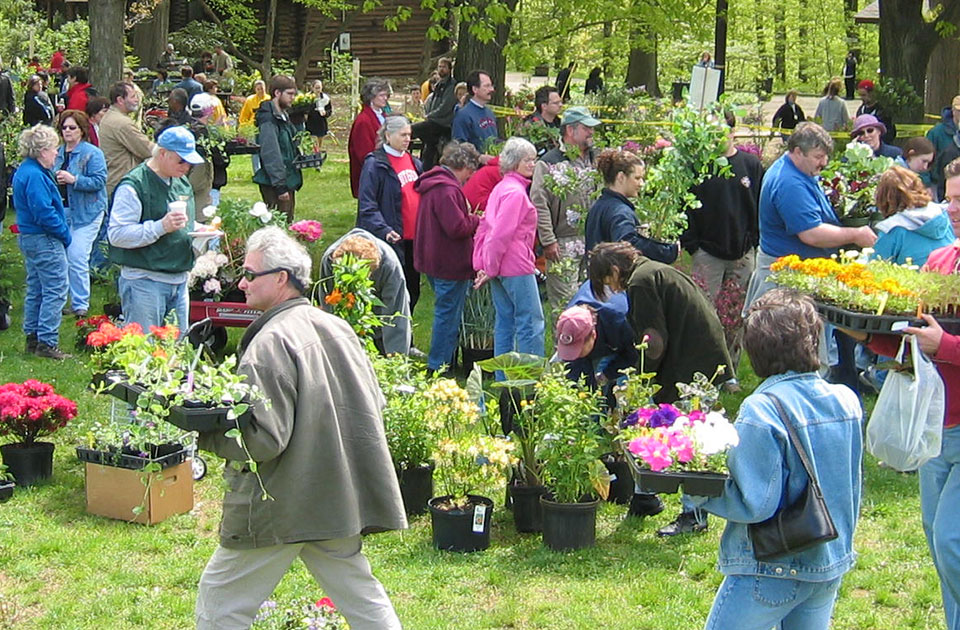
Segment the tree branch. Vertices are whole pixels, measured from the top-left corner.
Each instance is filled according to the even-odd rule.
[[[221,31],[225,39],[226,49],[231,53],[249,65],[257,68],[261,65],[260,61],[254,59],[240,50],[233,41],[226,26],[205,0],[199,0],[200,5],[205,13],[217,26]]]

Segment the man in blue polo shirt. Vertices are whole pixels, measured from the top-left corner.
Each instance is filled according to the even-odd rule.
[[[748,287],[745,311],[760,295],[775,287],[767,279],[770,273],[770,264],[780,257],[794,253],[802,258],[827,257],[836,252],[838,247],[852,243],[860,247],[870,247],[876,242],[876,234],[868,227],[851,228],[840,226],[837,216],[819,185],[819,173],[826,165],[833,150],[833,141],[827,132],[816,123],[806,122],[797,126],[787,143],[787,151],[767,171],[762,183],[759,210],[760,244],[756,267]]]
[[[488,104],[491,100],[495,91],[490,75],[483,70],[475,70],[468,75],[466,79],[467,88],[471,99],[455,113],[452,126],[452,133],[453,139],[462,142],[470,142],[481,154],[481,162],[485,164],[491,158],[485,151],[489,143],[496,140],[498,133],[496,119]]]

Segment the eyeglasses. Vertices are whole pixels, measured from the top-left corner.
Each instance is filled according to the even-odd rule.
[[[76,125],[62,125],[60,129],[64,131],[69,130],[76,130],[80,128]]]
[[[245,269],[244,268],[242,276],[248,283],[259,277],[276,273],[283,271],[287,272],[289,276],[293,277],[290,271],[282,267],[278,267],[269,270],[257,272]]]

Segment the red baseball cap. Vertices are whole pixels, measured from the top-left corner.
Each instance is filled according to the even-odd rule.
[[[584,344],[595,331],[595,323],[593,311],[584,306],[575,306],[565,310],[558,319],[555,338],[557,355],[562,361],[573,361],[580,357]]]

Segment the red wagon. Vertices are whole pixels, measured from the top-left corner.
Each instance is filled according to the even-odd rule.
[[[226,327],[236,327],[245,328],[259,317],[262,311],[251,308],[243,302],[190,301],[189,317],[191,324],[205,320],[210,320],[207,324],[198,327],[190,333],[191,342],[197,345],[204,343],[210,346],[215,351],[221,349],[225,346],[227,339]]]

